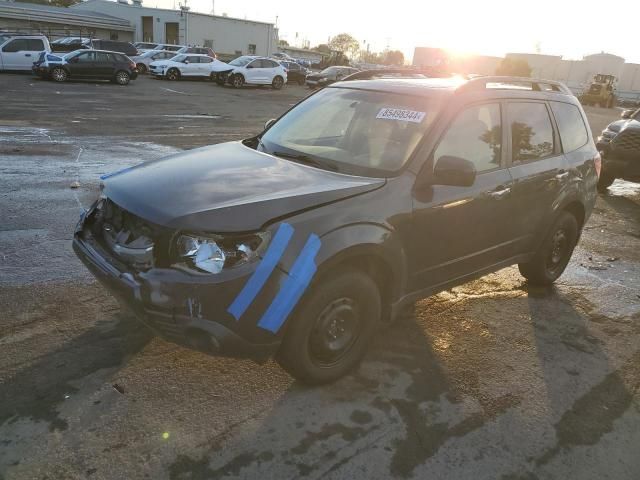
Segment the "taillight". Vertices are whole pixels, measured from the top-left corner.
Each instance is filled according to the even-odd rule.
[[[594,160],[595,168],[598,177],[599,179],[601,171],[602,165],[602,157],[604,156],[604,152],[599,152],[596,156]]]

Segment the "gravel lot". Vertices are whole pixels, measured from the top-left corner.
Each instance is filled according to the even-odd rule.
[[[338,478],[521,479],[638,480],[640,468],[640,185],[617,181],[607,195],[601,195],[567,272],[553,289],[529,289],[514,267],[416,303],[413,311],[376,339],[361,369],[336,384],[312,389],[293,382],[273,361],[261,366],[248,361],[214,358],[164,342],[118,310],[118,304],[97,284],[71,252],[72,230],[82,207],[87,207],[97,194],[99,174],[189,148],[247,137],[308,93],[296,85],[276,92],[268,88],[229,89],[204,81],[165,82],[143,77],[125,88],[109,84],[43,82],[26,75],[0,75],[0,338],[0,479],[91,479]],[[618,115],[618,110],[589,109],[591,127],[597,132]],[[78,180],[80,189],[68,188]]]

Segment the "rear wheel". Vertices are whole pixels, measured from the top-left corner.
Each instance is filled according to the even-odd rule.
[[[180,77],[180,72],[175,68],[171,68],[166,74],[166,78],[169,80],[174,81],[179,79]]]
[[[573,215],[565,211],[561,213],[531,261],[526,263],[522,263],[518,265],[521,274],[533,285],[549,285],[559,278],[564,271],[571,257],[578,238],[578,222]]]
[[[281,76],[277,76],[273,79],[272,84],[272,88],[276,90],[280,90],[283,86],[284,84],[284,80]]]
[[[146,73],[147,72],[147,68],[145,64],[143,63],[139,63],[141,64],[137,64],[136,68],[137,68],[138,73],[142,75]]]
[[[297,379],[308,384],[320,384],[334,381],[343,376],[359,364],[381,319],[381,300],[377,285],[367,274],[354,270],[343,270],[334,273],[328,278],[312,287],[290,320],[276,359],[284,369]]]
[[[118,71],[115,76],[115,82],[119,85],[124,85],[122,86],[129,84],[130,80],[130,76],[128,72],[122,71]]]
[[[51,77],[54,81],[59,82],[63,82],[67,80],[68,78],[68,73],[62,68],[58,67],[53,69],[51,73]]]
[[[231,84],[236,88],[240,88],[244,85],[245,81],[244,77],[240,74],[234,74],[231,80]]]
[[[615,177],[611,175],[604,172],[602,172],[598,180],[597,188],[598,192],[603,193],[605,193],[610,185],[615,181]]]

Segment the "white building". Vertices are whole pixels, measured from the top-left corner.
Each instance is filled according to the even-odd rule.
[[[162,43],[205,46],[210,47],[219,54],[235,56],[245,54],[270,55],[277,50],[278,40],[276,27],[270,23],[200,13],[183,10],[160,9],[142,6],[142,0],[135,0],[131,3],[127,0],[110,1],[106,0],[87,0],[72,6],[69,10],[95,12],[127,20],[134,29],[134,41],[142,41]]]
[[[624,58],[604,52],[586,56],[581,60],[565,60],[560,56],[523,53],[507,53],[506,58],[525,60],[532,69],[531,77],[562,81],[576,93],[581,93],[592,79],[595,74],[607,74],[616,76],[618,80],[618,95],[622,97],[640,99],[640,65],[626,63]],[[478,56],[460,57],[450,57],[445,50],[434,48],[416,47],[414,55],[413,64],[417,66],[424,66],[447,65],[453,72],[462,73],[489,75],[494,74],[503,58],[497,57]]]

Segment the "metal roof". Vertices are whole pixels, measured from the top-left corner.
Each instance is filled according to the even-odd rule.
[[[130,22],[121,18],[92,11],[51,6],[31,3],[9,2],[0,0],[0,18],[7,18],[23,20],[27,20],[33,22],[43,22],[58,23],[68,25],[76,25],[88,27],[95,27],[110,28],[120,30],[134,31],[134,29]]]

